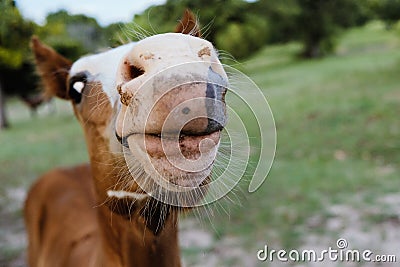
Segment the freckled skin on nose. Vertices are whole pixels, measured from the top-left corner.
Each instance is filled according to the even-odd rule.
[[[171,90],[165,94],[161,94],[161,98],[157,93],[154,97],[158,100],[149,115],[149,117],[146,123],[146,129],[149,133],[172,132],[179,131],[183,125],[182,132],[188,134],[200,134],[204,132],[208,124],[206,107],[204,102],[206,87],[206,83],[194,83],[192,84],[183,84]],[[185,103],[183,107],[178,107],[183,103]]]
[[[128,132],[132,132],[152,134],[169,133],[180,131],[186,135],[202,135],[221,130],[225,124],[225,113],[224,96],[227,85],[226,76],[212,44],[200,38],[178,34],[166,34],[162,36],[163,42],[159,42],[161,37],[147,38],[136,45],[122,60],[117,82],[123,84],[118,90],[123,106],[129,106],[131,121],[117,124],[120,126],[124,125]],[[167,41],[174,44],[166,47],[163,43]],[[172,118],[171,123],[164,125],[166,119]],[[207,97],[217,101],[206,101]],[[191,102],[183,103],[195,99],[202,99]],[[142,70],[134,73],[133,69]]]
[[[182,113],[186,115],[189,114],[190,110],[190,108],[186,107],[182,109]]]
[[[120,99],[121,103],[125,105],[126,106],[128,106],[130,103],[133,96],[131,92],[128,91],[124,92],[122,91],[122,87],[120,83],[117,87],[118,92],[120,95]]]
[[[200,58],[204,56],[204,55],[209,56],[211,56],[211,51],[209,47],[205,47],[201,49],[201,51],[200,49],[198,53],[198,57],[200,57]]]

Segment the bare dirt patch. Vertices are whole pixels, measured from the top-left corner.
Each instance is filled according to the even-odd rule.
[[[374,255],[395,255],[398,263],[384,263],[384,266],[397,266],[400,259],[400,195],[396,194],[389,194],[369,200],[369,205],[365,200],[368,196],[358,196],[354,197],[350,204],[338,204],[327,207],[326,212],[323,216],[319,214],[310,218],[307,223],[307,233],[305,233],[300,250],[307,249],[313,249],[318,252],[329,248],[338,249],[336,242],[339,238],[344,238],[348,244],[347,249],[351,250],[355,249],[360,251],[371,250]],[[382,266],[383,263],[373,262],[334,262],[326,261],[323,266]],[[321,227],[326,230],[322,233],[317,233],[310,231],[314,228]],[[307,266],[320,266],[320,263],[307,263]]]
[[[21,267],[26,266],[25,261],[25,256],[26,238],[22,216],[22,206],[27,191],[21,187],[11,188],[3,192],[0,204],[0,266],[11,267]]]

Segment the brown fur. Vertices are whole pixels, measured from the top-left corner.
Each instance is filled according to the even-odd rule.
[[[53,170],[42,176],[31,188],[25,206],[25,220],[29,239],[28,254],[28,262],[31,267],[37,267],[69,266],[74,267],[121,266],[180,266],[179,253],[177,238],[177,218],[174,214],[168,218],[161,233],[156,235],[146,227],[143,217],[139,215],[140,210],[133,210],[130,219],[112,212],[105,206],[97,203],[92,180],[92,172],[89,165],[83,165],[74,168]]]
[[[188,34],[198,37],[201,37],[201,32],[199,27],[198,26],[198,22],[196,16],[188,9],[187,8],[184,12],[183,18],[177,26],[174,32]]]
[[[28,262],[31,267],[38,266],[73,266],[67,262],[76,261],[88,264],[91,258],[91,253],[88,253],[95,245],[98,241],[98,234],[99,230],[96,220],[96,210],[93,208],[96,204],[91,175],[91,171],[89,165],[84,165],[68,169],[57,169],[49,172],[41,177],[32,187],[28,195],[25,207],[25,221],[29,238],[28,255],[29,255]],[[55,251],[64,251],[61,255]],[[74,258],[68,256],[76,254]]]
[[[150,209],[144,209],[145,200],[133,202],[127,199],[109,201],[106,192],[109,188],[119,189],[118,179],[121,173],[129,171],[124,163],[112,157],[111,153],[107,153],[109,140],[102,134],[112,117],[103,115],[112,113],[110,104],[102,100],[106,97],[99,84],[91,84],[84,90],[97,96],[86,100],[83,107],[74,106],[74,111],[84,130],[91,164],[65,169],[55,169],[42,176],[30,189],[25,205],[25,221],[29,239],[28,252],[28,262],[31,267],[78,266],[88,267],[107,266],[180,266],[180,261],[177,231],[177,218],[178,210],[169,208],[167,216],[161,219],[158,211],[161,207],[157,203]],[[66,82],[71,62],[58,54],[51,48],[41,43],[37,38],[33,36],[32,45],[38,70],[45,86],[48,95],[68,99]],[[199,34],[193,14],[186,12],[183,21],[183,32]],[[158,224],[162,220],[162,229]]]
[[[72,64],[72,62],[58,54],[55,50],[41,43],[38,38],[34,35],[31,42],[31,47],[35,52],[34,54],[36,63],[42,63],[37,65],[37,70],[39,74],[42,78],[43,85],[45,89],[45,95],[48,97],[56,96],[64,99],[68,99],[67,91],[66,82],[68,76],[68,72]]]

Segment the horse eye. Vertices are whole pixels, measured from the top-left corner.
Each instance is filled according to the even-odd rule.
[[[71,77],[69,83],[69,90],[68,94],[70,98],[75,102],[73,103],[79,104],[81,101],[82,97],[82,93],[86,85],[87,81],[87,73],[83,72],[81,72]]]
[[[81,81],[76,81],[73,85],[72,87],[79,93],[81,94],[83,89],[84,89],[85,85],[85,83]]]

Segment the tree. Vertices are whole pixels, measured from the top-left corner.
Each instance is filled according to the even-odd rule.
[[[8,121],[6,117],[5,104],[5,96],[3,94],[3,89],[0,82],[0,129],[3,129],[8,127],[9,126]]]
[[[374,9],[377,14],[379,18],[386,22],[388,28],[393,27],[391,26],[399,20],[400,20],[400,0],[380,0],[382,1],[373,2],[370,4],[374,4]]]
[[[215,43],[217,48],[221,50],[227,51],[233,56],[238,59],[247,57],[251,54],[256,51],[265,44],[267,38],[268,32],[268,25],[266,20],[261,18],[257,16],[245,15],[243,18],[243,22],[233,22],[229,23],[222,29],[218,33],[215,38]]]
[[[32,65],[29,60],[29,41],[34,29],[34,24],[24,20],[16,6],[14,1],[10,0],[0,0],[0,8],[2,15],[0,22],[0,108],[0,129],[6,128],[8,124],[5,111],[5,95],[16,94],[26,91],[30,91],[35,89],[35,84],[33,76],[31,76]]]
[[[69,59],[74,60],[89,52],[93,52],[99,49],[107,46],[107,43],[104,32],[95,19],[82,14],[74,15],[69,14],[66,10],[61,10],[50,14],[46,18],[46,24],[38,29],[36,33],[43,41],[53,47],[58,52]]]
[[[240,58],[246,57],[264,45],[268,32],[268,25],[267,21],[257,14],[250,11],[251,4],[242,0],[168,0],[165,4],[151,7],[146,10],[141,14],[135,16],[133,25],[128,26],[124,32],[128,34],[132,32],[132,28],[137,30],[138,36],[130,34],[130,39],[136,39],[150,34],[166,32],[173,29],[186,8],[191,9],[198,17],[204,38],[217,45],[217,48],[227,51],[235,57]]]
[[[300,35],[299,37],[304,46],[302,56],[308,58],[314,58],[323,56],[334,51],[335,45],[335,39],[340,30],[340,29],[364,23],[368,18],[360,1],[354,0],[297,0],[300,8],[300,12],[297,18],[297,28]]]
[[[296,17],[300,14],[300,9],[297,0],[260,0],[250,4],[250,14],[257,14],[259,17],[265,19],[268,26],[268,33],[266,41],[268,43],[281,43],[295,40],[298,36],[297,32],[297,28]]]

